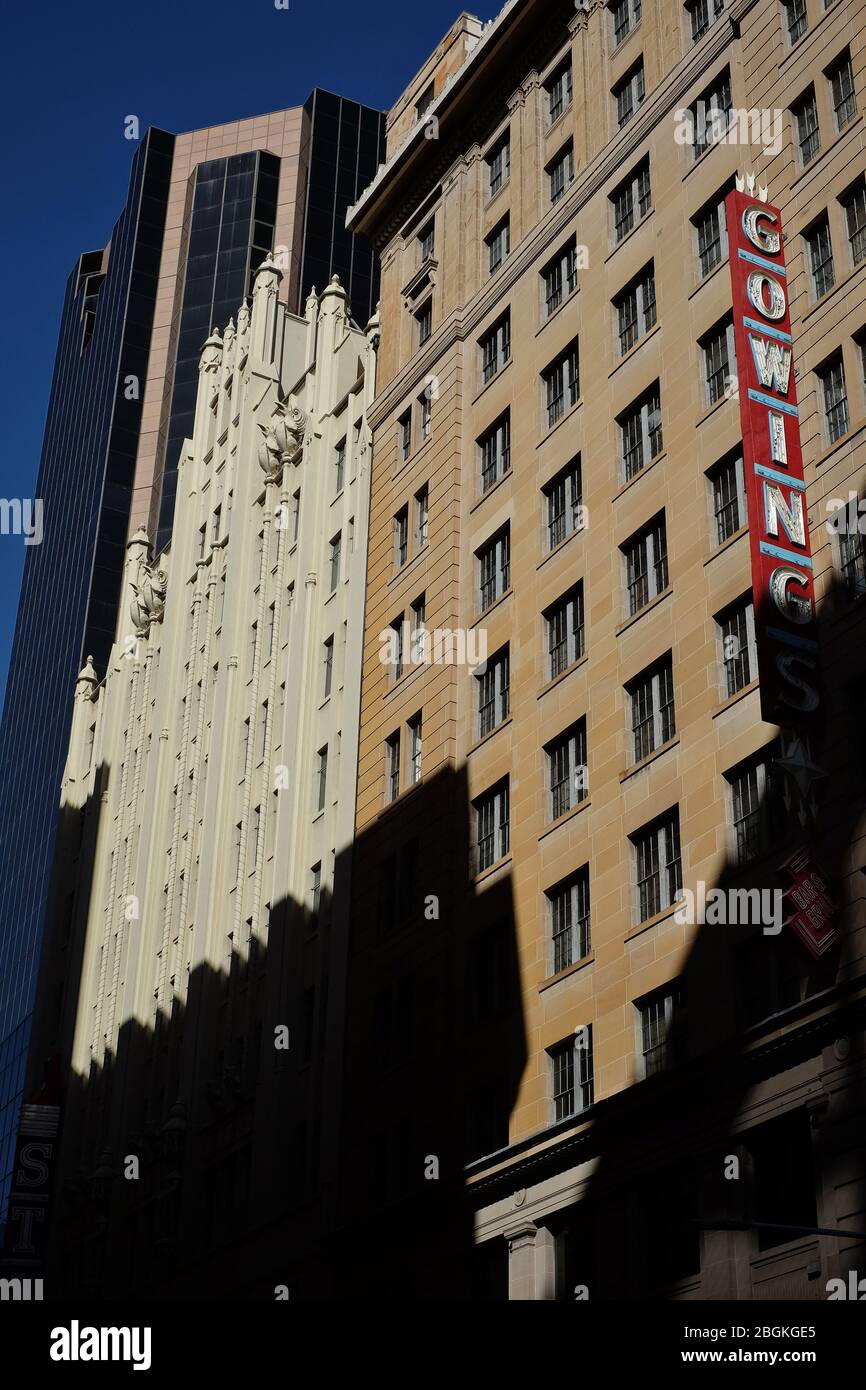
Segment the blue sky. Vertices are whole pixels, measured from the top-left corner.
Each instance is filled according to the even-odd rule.
[[[42,4],[10,7],[4,20],[6,57],[0,103],[6,133],[0,157],[6,210],[2,233],[4,273],[4,427],[0,462],[0,498],[34,497],[65,280],[80,252],[103,246],[125,199],[133,147],[124,137],[124,117],[137,114],[142,134],[150,124],[178,132],[303,103],[314,85],[386,110],[462,9],[459,0],[430,0],[422,5],[386,0],[377,5],[289,0],[289,10],[277,10],[271,0],[149,0],[146,5],[118,4],[116,0],[48,1]],[[0,534],[0,692],[4,692],[24,555],[23,537]],[[500,6],[487,0],[469,10],[487,20]]]

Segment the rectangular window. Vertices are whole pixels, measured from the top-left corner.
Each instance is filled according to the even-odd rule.
[[[631,837],[634,849],[637,895],[638,921],[642,922],[673,905],[681,894],[682,886],[679,816],[675,809],[664,817],[641,830]]]
[[[553,679],[564,671],[584,654],[584,614],[583,585],[580,581],[544,613],[547,633],[548,679]]]
[[[573,293],[577,285],[577,265],[576,238],[572,237],[563,249],[541,272],[543,291],[545,317],[549,317],[567,297]]]
[[[425,654],[425,640],[426,636],[425,621],[426,595],[422,593],[411,605],[412,621],[410,643],[410,659],[414,664],[423,661]]]
[[[546,534],[548,550],[552,550],[583,525],[581,460],[579,454],[542,489],[546,500]]]
[[[435,231],[434,222],[431,220],[422,230],[419,236],[421,263],[433,257],[435,245]]]
[[[853,71],[850,53],[846,51],[837,61],[828,74],[830,85],[836,132],[841,132],[853,119],[856,114],[856,104]]]
[[[736,364],[733,321],[727,320],[715,327],[700,340],[703,357],[706,399],[707,409],[730,392],[732,384],[736,379]]]
[[[416,549],[421,549],[428,543],[429,512],[429,490],[428,485],[424,484],[415,495],[415,539]]]
[[[418,347],[422,345],[430,338],[432,331],[432,299],[429,299],[425,304],[415,315],[415,319],[417,326]]]
[[[681,1056],[684,1030],[683,997],[679,986],[665,988],[636,1005],[639,1014],[641,1057],[641,1077],[645,1079],[664,1071],[677,1062]]]
[[[321,863],[317,863],[310,869],[310,907],[312,920],[310,929],[315,930],[319,914],[321,901]]]
[[[631,176],[611,194],[614,230],[614,240],[617,244],[652,208],[649,161],[645,160]]]
[[[622,548],[625,561],[629,617],[633,616],[668,586],[668,569],[665,520],[662,514],[645,529],[625,543]]]
[[[510,171],[510,137],[506,134],[497,144],[492,151],[486,158],[488,170],[488,196],[494,196],[508,180]]]
[[[556,974],[588,956],[591,947],[590,916],[589,867],[584,867],[571,878],[549,890],[546,895],[548,906],[552,945],[552,973]]]
[[[481,470],[481,490],[483,494],[510,469],[510,414],[508,411],[478,439]]]
[[[846,214],[848,239],[852,268],[861,263],[866,257],[866,181],[861,180],[854,190],[846,197],[843,204]]]
[[[315,803],[317,812],[323,811],[326,803],[328,760],[328,747],[326,743],[317,753]]]
[[[418,401],[420,412],[420,436],[422,443],[430,438],[431,432],[432,406],[431,397],[426,390],[419,398]]]
[[[760,757],[726,774],[730,792],[733,846],[736,862],[741,868],[763,858],[781,842],[786,819],[779,774],[775,766],[776,746],[772,745]]]
[[[789,42],[793,44],[797,42],[807,30],[808,25],[806,5],[806,0],[783,0],[786,13],[786,22]]]
[[[656,322],[656,302],[654,268],[652,263],[613,301],[616,312],[619,352],[621,356],[628,352]]]
[[[820,134],[816,98],[814,88],[810,88],[808,92],[793,109],[796,126],[801,165],[805,167],[820,152]]]
[[[346,452],[346,440],[345,436],[336,446],[335,458],[334,462],[335,480],[334,495],[337,496],[343,489],[344,483]]]
[[[542,374],[544,389],[547,429],[551,428],[578,400],[580,392],[578,343],[576,339],[553,363],[548,366]]]
[[[395,565],[398,569],[407,563],[408,555],[408,535],[409,525],[408,506],[404,506],[398,511],[393,520],[395,553]]]
[[[586,723],[584,718],[546,746],[549,795],[549,819],[554,821],[584,801],[588,795],[588,780],[586,734]]]
[[[835,281],[833,258],[828,219],[826,213],[805,235],[808,250],[813,292],[816,299],[821,297],[834,287]]]
[[[546,167],[550,205],[557,203],[562,197],[574,178],[574,165],[573,146],[571,141]]]
[[[291,518],[292,530],[292,545],[297,544],[299,533],[301,494],[301,490],[297,489],[293,495],[292,500],[292,514]]]
[[[386,740],[385,750],[386,760],[386,803],[390,803],[399,795],[400,787],[400,731],[398,730]]]
[[[333,593],[336,589],[339,581],[341,556],[341,533],[338,532],[331,540],[329,544],[329,574],[330,592]]]
[[[838,530],[839,568],[841,584],[849,601],[866,593],[866,539],[859,529],[848,525]],[[850,509],[844,508],[845,512],[850,516]]]
[[[404,644],[403,640],[404,620],[402,612],[397,619],[390,625],[390,646],[393,669],[393,679],[398,680],[402,675],[404,667]]]
[[[720,545],[747,523],[742,454],[738,454],[720,463],[710,474],[715,543]]]
[[[506,363],[510,356],[510,312],[506,312],[488,332],[483,335],[480,340],[482,383],[486,384]]]
[[[613,29],[614,45],[618,45],[636,26],[641,16],[641,0],[615,0],[611,7]]]
[[[710,207],[698,214],[693,223],[696,230],[697,249],[700,278],[704,278],[728,256],[727,232],[724,199],[719,199]]]
[[[509,788],[507,778],[475,801],[477,871],[481,872],[509,853]]]
[[[581,1114],[593,1105],[593,1066],[591,1025],[585,1025],[564,1042],[548,1050],[550,1060],[553,1122],[556,1123]]]
[[[655,384],[643,398],[630,407],[619,419],[622,465],[624,481],[628,481],[639,473],[647,463],[660,454],[663,443],[659,388]]]
[[[693,141],[693,156],[696,160],[710,145],[721,139],[722,135],[727,133],[733,108],[730,72],[726,70],[701,96],[691,109],[694,136]]]
[[[848,432],[850,422],[849,418],[847,392],[843,361],[840,355],[818,372],[822,388],[825,425],[829,444],[832,444]]]
[[[633,750],[633,762],[638,763],[675,736],[674,692],[671,657],[669,653],[664,659],[639,677],[627,687],[631,702]]]
[[[398,420],[398,434],[400,459],[403,463],[408,460],[411,450],[411,410],[404,413]]]
[[[510,588],[510,535],[508,526],[478,551],[479,570],[480,606],[482,613]]]
[[[548,120],[551,125],[559,119],[572,100],[572,72],[570,62],[561,66],[554,75],[545,85],[548,101]]]
[[[408,721],[409,739],[409,765],[408,769],[409,785],[415,785],[420,782],[422,774],[422,714],[419,712]]]
[[[509,252],[510,246],[510,225],[507,215],[485,239],[488,250],[488,268],[491,275],[500,267]]]
[[[690,17],[692,40],[697,43],[708,30],[713,20],[723,12],[724,0],[690,0],[686,7]]]
[[[757,655],[753,605],[751,599],[743,598],[723,612],[717,619],[721,649],[722,683],[725,698],[729,698],[748,685],[757,675]]]
[[[475,676],[478,691],[479,737],[483,737],[509,717],[509,650],[507,646],[486,661],[483,673]]]
[[[334,643],[334,638],[332,634],[323,644],[323,699],[327,699],[331,694],[333,675]]]
[[[638,62],[612,90],[615,106],[617,128],[622,130],[644,99],[645,93],[644,66],[642,57]]]

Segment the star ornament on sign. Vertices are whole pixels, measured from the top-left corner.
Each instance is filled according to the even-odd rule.
[[[814,792],[815,784],[827,777],[827,773],[813,761],[806,741],[800,734],[792,734],[783,746],[782,756],[775,758],[775,764],[795,786],[799,797],[798,819],[804,826],[808,817],[816,818],[817,812],[817,803]],[[783,795],[786,808],[790,813],[792,798],[787,784]]]

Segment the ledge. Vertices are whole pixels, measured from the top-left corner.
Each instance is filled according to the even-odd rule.
[[[636,474],[620,487],[618,491],[611,496],[611,504],[617,501],[643,478],[658,464],[665,460],[668,453],[664,449],[640,469]]]
[[[642,337],[638,339],[626,353],[618,358],[616,364],[608,373],[609,380],[627,363],[631,361],[643,345],[652,339],[655,335],[661,331],[661,322],[658,320]]]
[[[632,928],[626,933],[623,939],[626,943],[672,917],[683,904],[679,899],[675,903],[666,908]]]
[[[508,717],[496,725],[484,735],[478,738],[467,750],[467,756],[471,756],[475,752],[490,741],[499,731],[504,729],[512,723],[513,716],[510,713]]]
[[[539,842],[560,828],[581,813],[588,809],[592,805],[591,796],[587,796],[586,798],[568,811],[549,824],[537,837]]]
[[[543,992],[592,964],[595,959],[594,951],[590,951],[587,955],[555,974],[544,979],[537,987],[539,993]]]
[[[568,545],[572,541],[578,536],[583,534],[588,527],[582,525],[577,527],[567,536],[552,549],[546,552],[542,559],[536,566],[536,571],[538,571],[554,557],[560,554]]]
[[[536,698],[541,699],[550,691],[560,684],[572,673],[587,663],[589,654],[585,652],[555,677],[546,682],[539,691]]]
[[[625,773],[620,775],[620,784],[624,783],[643,770],[668,751],[680,744],[680,736],[676,735],[647,755],[637,763],[627,769]]]
[[[723,542],[716,546],[710,555],[702,562],[704,568],[713,562],[712,561],[731,548],[741,539],[749,534],[749,528],[747,524],[741,526]]]
[[[753,692],[759,690],[759,682],[756,677],[740,690],[723,700],[712,713],[711,718],[715,719]]]
[[[636,613],[627,618],[615,631],[614,635],[618,638],[635,623],[662,604],[672,593],[672,585],[668,584],[666,588],[652,599]]]

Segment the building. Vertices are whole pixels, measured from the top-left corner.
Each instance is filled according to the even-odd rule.
[[[857,0],[613,0],[511,0],[487,26],[462,14],[389,113],[386,163],[348,216],[380,253],[382,342],[377,369],[359,755],[341,1203],[346,1269],[377,1298],[811,1299],[865,1257],[866,1161],[862,1130],[866,916],[862,735],[864,544],[857,503],[864,489],[866,241],[864,6]]]
[[[180,134],[148,129],[133,158],[128,201],[106,248],[81,255],[67,286],[37,490],[44,507],[44,543],[28,548],[0,737],[0,863],[7,886],[0,918],[0,1228],[4,1217],[56,829],[58,791],[68,744],[68,692],[89,653],[102,677],[114,638],[126,540],[143,524],[161,550],[170,539],[179,452],[192,427],[201,347],[214,325],[226,324],[250,289],[252,273],[268,251],[285,272],[279,294],[292,312],[300,312],[312,288],[339,274],[361,323],[366,323],[379,296],[373,250],[344,229],[345,209],[373,175],[382,152],[382,114],[316,88],[304,106]]]
[[[203,346],[193,431],[181,456],[172,544],[155,557],[141,529],[127,543],[123,604],[107,673],[101,681],[89,659],[76,682],[51,911],[33,1038],[28,1092],[38,1090],[46,1060],[59,1082],[61,1130],[46,1280],[52,1294],[192,1296],[294,1289],[297,1268],[317,1286],[333,1198],[357,736],[370,447],[364,413],[374,390],[376,320],[365,334],[351,324],[346,293],[335,276],[298,318],[277,298],[281,272],[269,255],[256,273],[251,307]],[[27,1256],[26,1194],[12,1192],[11,1256]]]

